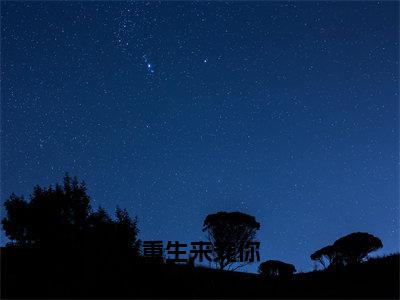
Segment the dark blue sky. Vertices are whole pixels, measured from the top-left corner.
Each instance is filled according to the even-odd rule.
[[[300,272],[313,269],[309,256],[314,251],[353,231],[367,231],[381,238],[385,247],[380,253],[399,251],[399,85],[399,2],[202,2],[111,2],[1,2],[1,9],[1,126],[1,191],[2,203],[12,192],[28,196],[35,184],[48,185],[60,181],[65,171],[86,181],[94,206],[102,205],[111,212],[118,205],[139,218],[140,236],[143,240],[176,240],[187,242],[206,239],[201,231],[204,218],[209,213],[238,210],[255,216],[260,223],[261,259],[279,259],[295,264]]]

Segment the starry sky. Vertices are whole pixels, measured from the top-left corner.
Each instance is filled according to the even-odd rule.
[[[1,2],[1,196],[2,202],[13,192],[27,197],[35,184],[46,186],[61,181],[65,171],[86,181],[94,208],[101,205],[111,212],[119,205],[138,217],[141,240],[186,241],[206,240],[201,228],[205,215],[219,211],[239,211],[253,215],[260,222],[261,260],[278,259],[294,264],[299,272],[313,269],[309,254],[352,231],[367,231],[383,239],[384,248],[378,254],[399,251],[399,57],[399,2],[60,2]],[[255,272],[257,264],[244,270]],[[2,245],[6,239],[1,231]]]

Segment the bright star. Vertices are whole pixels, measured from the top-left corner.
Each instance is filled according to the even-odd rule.
[[[150,73],[154,73],[154,66],[150,61],[146,55],[143,55],[143,58],[147,68],[147,71]]]

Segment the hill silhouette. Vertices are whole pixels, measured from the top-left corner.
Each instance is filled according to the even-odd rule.
[[[228,271],[185,265],[150,263],[122,253],[115,253],[111,256],[101,252],[79,252],[72,250],[61,252],[46,252],[35,249],[1,248],[1,298],[378,298],[397,299],[399,295],[399,254],[373,259],[357,265],[344,266],[340,268],[296,274],[291,278],[266,278],[258,274]]]
[[[332,244],[314,252],[310,258],[323,266],[323,270],[298,274],[294,265],[275,260],[268,260],[259,264],[259,274],[228,271],[259,260],[258,243],[255,239],[260,226],[255,217],[239,212],[218,212],[205,217],[203,229],[208,234],[208,242],[192,242],[189,259],[179,256],[185,252],[179,247],[188,245],[170,241],[164,251],[161,241],[139,241],[138,236],[139,229],[136,218],[132,219],[126,210],[117,207],[114,219],[102,208],[92,211],[85,184],[65,175],[63,185],[45,188],[36,186],[28,201],[13,194],[4,203],[6,214],[2,221],[3,229],[11,241],[1,249],[1,298],[8,298],[399,298],[399,254],[376,258],[368,258],[369,253],[383,247],[380,239],[366,232],[354,232],[338,239]],[[215,264],[215,268],[195,267],[195,259],[203,257]],[[165,258],[165,252],[173,256]]]

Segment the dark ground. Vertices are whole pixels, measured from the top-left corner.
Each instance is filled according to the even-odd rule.
[[[99,251],[86,253],[71,251],[54,251],[50,253],[30,250],[1,248],[1,298],[382,298],[399,299],[399,254],[371,260],[360,265],[334,270],[296,274],[292,279],[265,279],[256,274],[222,271],[211,269],[177,265],[144,263],[120,254],[106,254]]]

